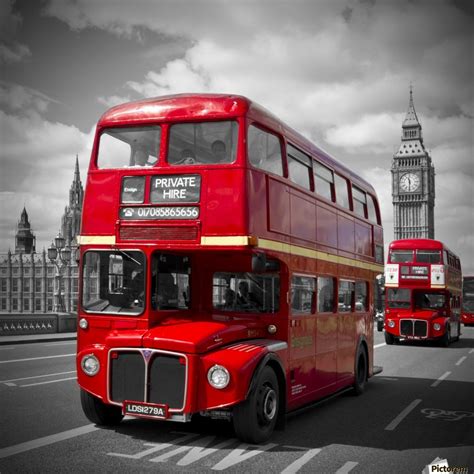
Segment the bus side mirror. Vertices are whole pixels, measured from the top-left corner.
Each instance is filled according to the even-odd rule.
[[[315,314],[317,309],[317,292],[315,291],[312,292],[311,303],[311,314]]]
[[[258,252],[259,253],[252,254],[252,260],[251,264],[252,268],[252,272],[259,273],[261,273],[265,271],[266,267],[266,257],[264,253]]]

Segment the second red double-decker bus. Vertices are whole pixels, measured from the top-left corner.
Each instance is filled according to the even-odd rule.
[[[463,278],[462,308],[461,320],[465,326],[474,326],[474,276],[467,276]]]
[[[461,284],[462,280],[460,259],[441,242],[429,239],[404,239],[395,241],[390,244],[387,264],[385,268],[385,292],[386,296],[385,313],[385,338],[387,345],[402,340],[437,340],[446,346],[454,339],[458,340],[460,336]]]
[[[238,437],[250,443],[266,441],[276,426],[281,426],[288,412],[351,386],[360,394],[373,372],[374,278],[383,271],[383,237],[377,197],[371,186],[261,107],[244,97],[229,95],[177,95],[124,104],[107,111],[99,121],[87,181],[80,241],[82,282],[79,315],[77,367],[83,410],[92,422],[103,424],[117,423],[126,415],[185,422],[199,415],[232,420]]]

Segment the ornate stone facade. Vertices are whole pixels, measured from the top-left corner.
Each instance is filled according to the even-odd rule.
[[[83,199],[83,189],[79,174],[78,158],[76,157],[75,173],[69,194],[69,201],[61,220],[61,232],[66,240],[66,245],[70,247],[72,256],[70,263],[61,267],[61,279],[57,274],[55,265],[49,261],[45,250],[39,253],[35,253],[35,237],[31,229],[26,209],[23,209],[18,227],[15,242],[15,253],[0,254],[0,313],[50,313],[54,312],[60,281],[61,283],[61,304],[65,312],[72,312],[77,309],[78,287],[78,267],[75,258],[75,251],[77,247],[76,236],[79,234]]]
[[[407,114],[402,126],[402,140],[398,152],[394,155],[391,169],[392,177],[392,198],[394,210],[394,239],[413,238],[434,238],[435,173],[431,158],[424,146],[421,125],[417,117],[413,101],[413,92],[410,87],[410,96]]]

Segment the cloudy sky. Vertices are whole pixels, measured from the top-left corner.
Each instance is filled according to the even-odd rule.
[[[84,185],[95,122],[109,106],[133,99],[183,92],[225,92],[245,95],[269,109],[371,182],[377,191],[381,203],[386,244],[393,240],[393,211],[391,199],[390,170],[392,157],[400,143],[401,127],[408,106],[410,82],[414,89],[415,108],[423,128],[425,147],[430,151],[436,172],[435,234],[461,256],[465,273],[474,274],[473,38],[474,20],[473,4],[468,0],[133,0],[3,0],[0,5],[0,253],[14,247],[14,233],[24,204],[37,237],[37,250],[47,247],[57,231],[73,177],[75,157],[77,153]]]

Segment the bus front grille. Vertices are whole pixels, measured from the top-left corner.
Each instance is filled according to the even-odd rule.
[[[427,322],[422,320],[402,319],[400,322],[400,335],[404,336],[427,337]]]
[[[400,321],[400,334],[403,336],[412,336],[413,334],[413,321],[408,319],[404,319]]]
[[[414,323],[414,335],[420,337],[426,337],[427,335],[427,323],[426,321],[416,320]]]
[[[179,410],[184,408],[186,391],[187,359],[179,354],[171,354],[154,350],[140,349],[130,350],[111,350],[109,357],[109,397],[112,402],[120,404],[125,400],[136,401],[166,405],[171,409]]]

